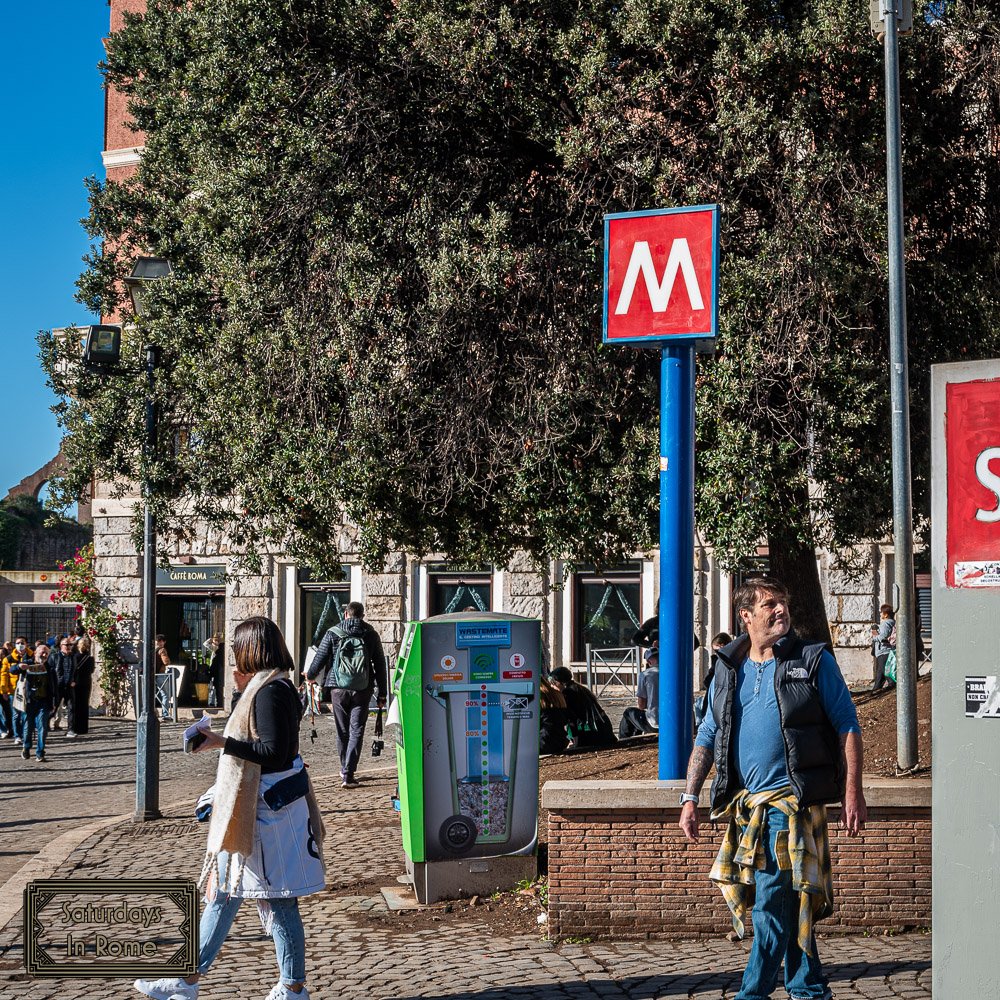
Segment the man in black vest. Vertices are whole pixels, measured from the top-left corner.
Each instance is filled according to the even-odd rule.
[[[715,674],[706,697],[708,710],[698,731],[681,800],[680,827],[688,839],[697,843],[699,827],[698,796],[713,762],[717,772],[711,791],[712,819],[728,819],[727,832],[710,877],[719,884],[732,912],[735,930],[742,937],[747,903],[753,898],[754,940],[737,1000],[764,1000],[772,994],[784,960],[786,992],[795,1000],[825,1000],[831,996],[816,949],[812,923],[832,912],[832,895],[825,804],[842,801],[841,822],[850,837],[859,835],[868,817],[862,787],[862,741],[853,702],[830,648],[824,643],[806,643],[792,632],[786,589],[774,578],[758,577],[738,589],[733,601],[746,633],[719,651]]]

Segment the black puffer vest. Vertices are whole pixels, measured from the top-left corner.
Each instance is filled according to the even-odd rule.
[[[790,631],[777,642],[772,651],[776,661],[774,681],[790,784],[801,806],[842,801],[846,776],[843,764],[839,738],[823,708],[816,684],[816,675],[822,653],[829,648],[826,643],[806,643]],[[719,651],[712,708],[718,727],[714,754],[717,773],[712,785],[711,796],[713,813],[724,809],[739,790],[733,764],[732,715],[738,668],[746,657],[750,638],[744,635]]]

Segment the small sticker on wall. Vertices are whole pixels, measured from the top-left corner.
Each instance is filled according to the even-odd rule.
[[[446,655],[441,657],[440,666],[443,670],[450,671],[454,670],[457,666],[457,662],[455,657],[451,655]]]
[[[967,588],[995,588],[1000,587],[1000,561],[981,561],[967,562],[956,562],[953,567],[954,573],[955,586]]]
[[[965,712],[966,717],[975,718],[1000,718],[1000,684],[997,676],[988,676],[966,676],[965,681],[966,707]]]

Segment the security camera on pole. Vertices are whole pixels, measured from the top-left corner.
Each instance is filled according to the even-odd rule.
[[[694,469],[695,347],[715,341],[718,320],[719,206],[711,205],[605,215],[604,342],[661,349],[660,434],[660,594],[659,779],[683,778],[692,744],[694,588]]]

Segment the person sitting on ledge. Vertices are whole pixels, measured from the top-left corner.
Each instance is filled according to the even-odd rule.
[[[550,672],[550,679],[562,693],[566,702],[568,720],[567,725],[575,749],[592,749],[610,746],[617,742],[611,722],[607,715],[590,689],[574,681],[570,670],[565,667],[558,667]]]

